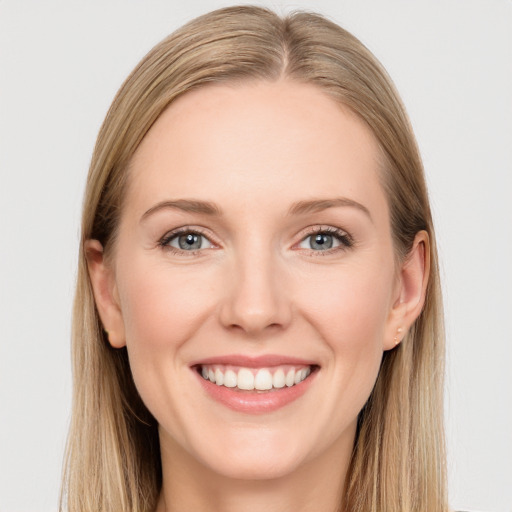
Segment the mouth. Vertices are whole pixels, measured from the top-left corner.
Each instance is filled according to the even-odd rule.
[[[208,397],[233,410],[244,413],[257,414],[270,413],[292,403],[305,394],[313,382],[320,369],[319,365],[308,361],[272,356],[267,356],[256,358],[249,358],[241,356],[229,356],[221,358],[215,358],[194,363],[191,368],[195,373],[200,384]]]
[[[260,368],[242,367],[230,365],[212,364],[196,365],[196,371],[206,380],[218,386],[222,386],[237,391],[246,391],[269,392],[292,387],[298,385],[310,376],[312,372],[316,370],[317,365],[282,365],[275,367],[266,367]]]

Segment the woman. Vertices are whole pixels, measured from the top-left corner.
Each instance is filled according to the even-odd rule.
[[[442,419],[443,331],[435,239],[421,163],[408,120],[389,78],[367,49],[343,29],[316,15],[299,13],[283,19],[260,7],[234,7],[199,17],[155,47],[131,74],[116,97],[98,137],[86,189],[73,336],[75,391],[65,479],[68,510],[310,510],[447,511]]]

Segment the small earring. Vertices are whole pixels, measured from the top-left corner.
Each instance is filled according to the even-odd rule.
[[[400,342],[399,335],[402,333],[403,329],[404,328],[400,327],[397,330],[397,334],[394,338],[394,343],[396,347]]]

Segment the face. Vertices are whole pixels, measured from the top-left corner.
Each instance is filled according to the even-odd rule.
[[[396,272],[387,201],[380,183],[379,148],[369,129],[354,115],[313,86],[284,81],[230,86],[210,86],[185,95],[172,104],[152,127],[135,154],[111,266],[104,269],[113,304],[99,309],[114,346],[127,346],[133,376],[142,399],[158,421],[163,452],[229,477],[264,478],[283,476],[330,454],[335,457],[351,451],[358,415],[374,386],[383,352],[393,346],[402,291],[400,273]]]

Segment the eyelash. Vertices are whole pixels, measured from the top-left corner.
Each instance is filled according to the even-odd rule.
[[[168,233],[161,239],[158,244],[163,250],[168,251],[174,254],[180,255],[192,255],[192,256],[200,254],[204,249],[193,250],[187,251],[179,249],[169,245],[172,240],[180,236],[180,235],[189,234],[201,236],[205,238],[213,245],[215,245],[205,233],[205,232],[200,229],[196,228],[190,228],[185,226]]]
[[[299,242],[294,247],[303,242],[309,238],[322,234],[333,236],[340,244],[338,247],[331,248],[324,250],[305,249],[307,252],[322,256],[332,254],[339,251],[344,251],[353,247],[354,241],[350,234],[343,230],[329,226],[320,226],[305,232]],[[185,226],[168,233],[161,238],[158,244],[163,250],[179,255],[190,255],[192,256],[200,254],[205,249],[200,249],[187,251],[179,249],[169,245],[171,241],[183,234],[189,234],[201,236],[207,239],[212,245],[216,245],[203,230],[196,228],[190,228]]]
[[[326,234],[332,236],[341,244],[337,247],[331,248],[324,250],[305,249],[308,251],[316,255],[323,256],[330,255],[334,253],[352,248],[354,245],[354,241],[351,235],[345,231],[331,226],[320,226],[306,233],[301,239],[299,243],[301,243],[311,237],[314,237],[321,234]]]

